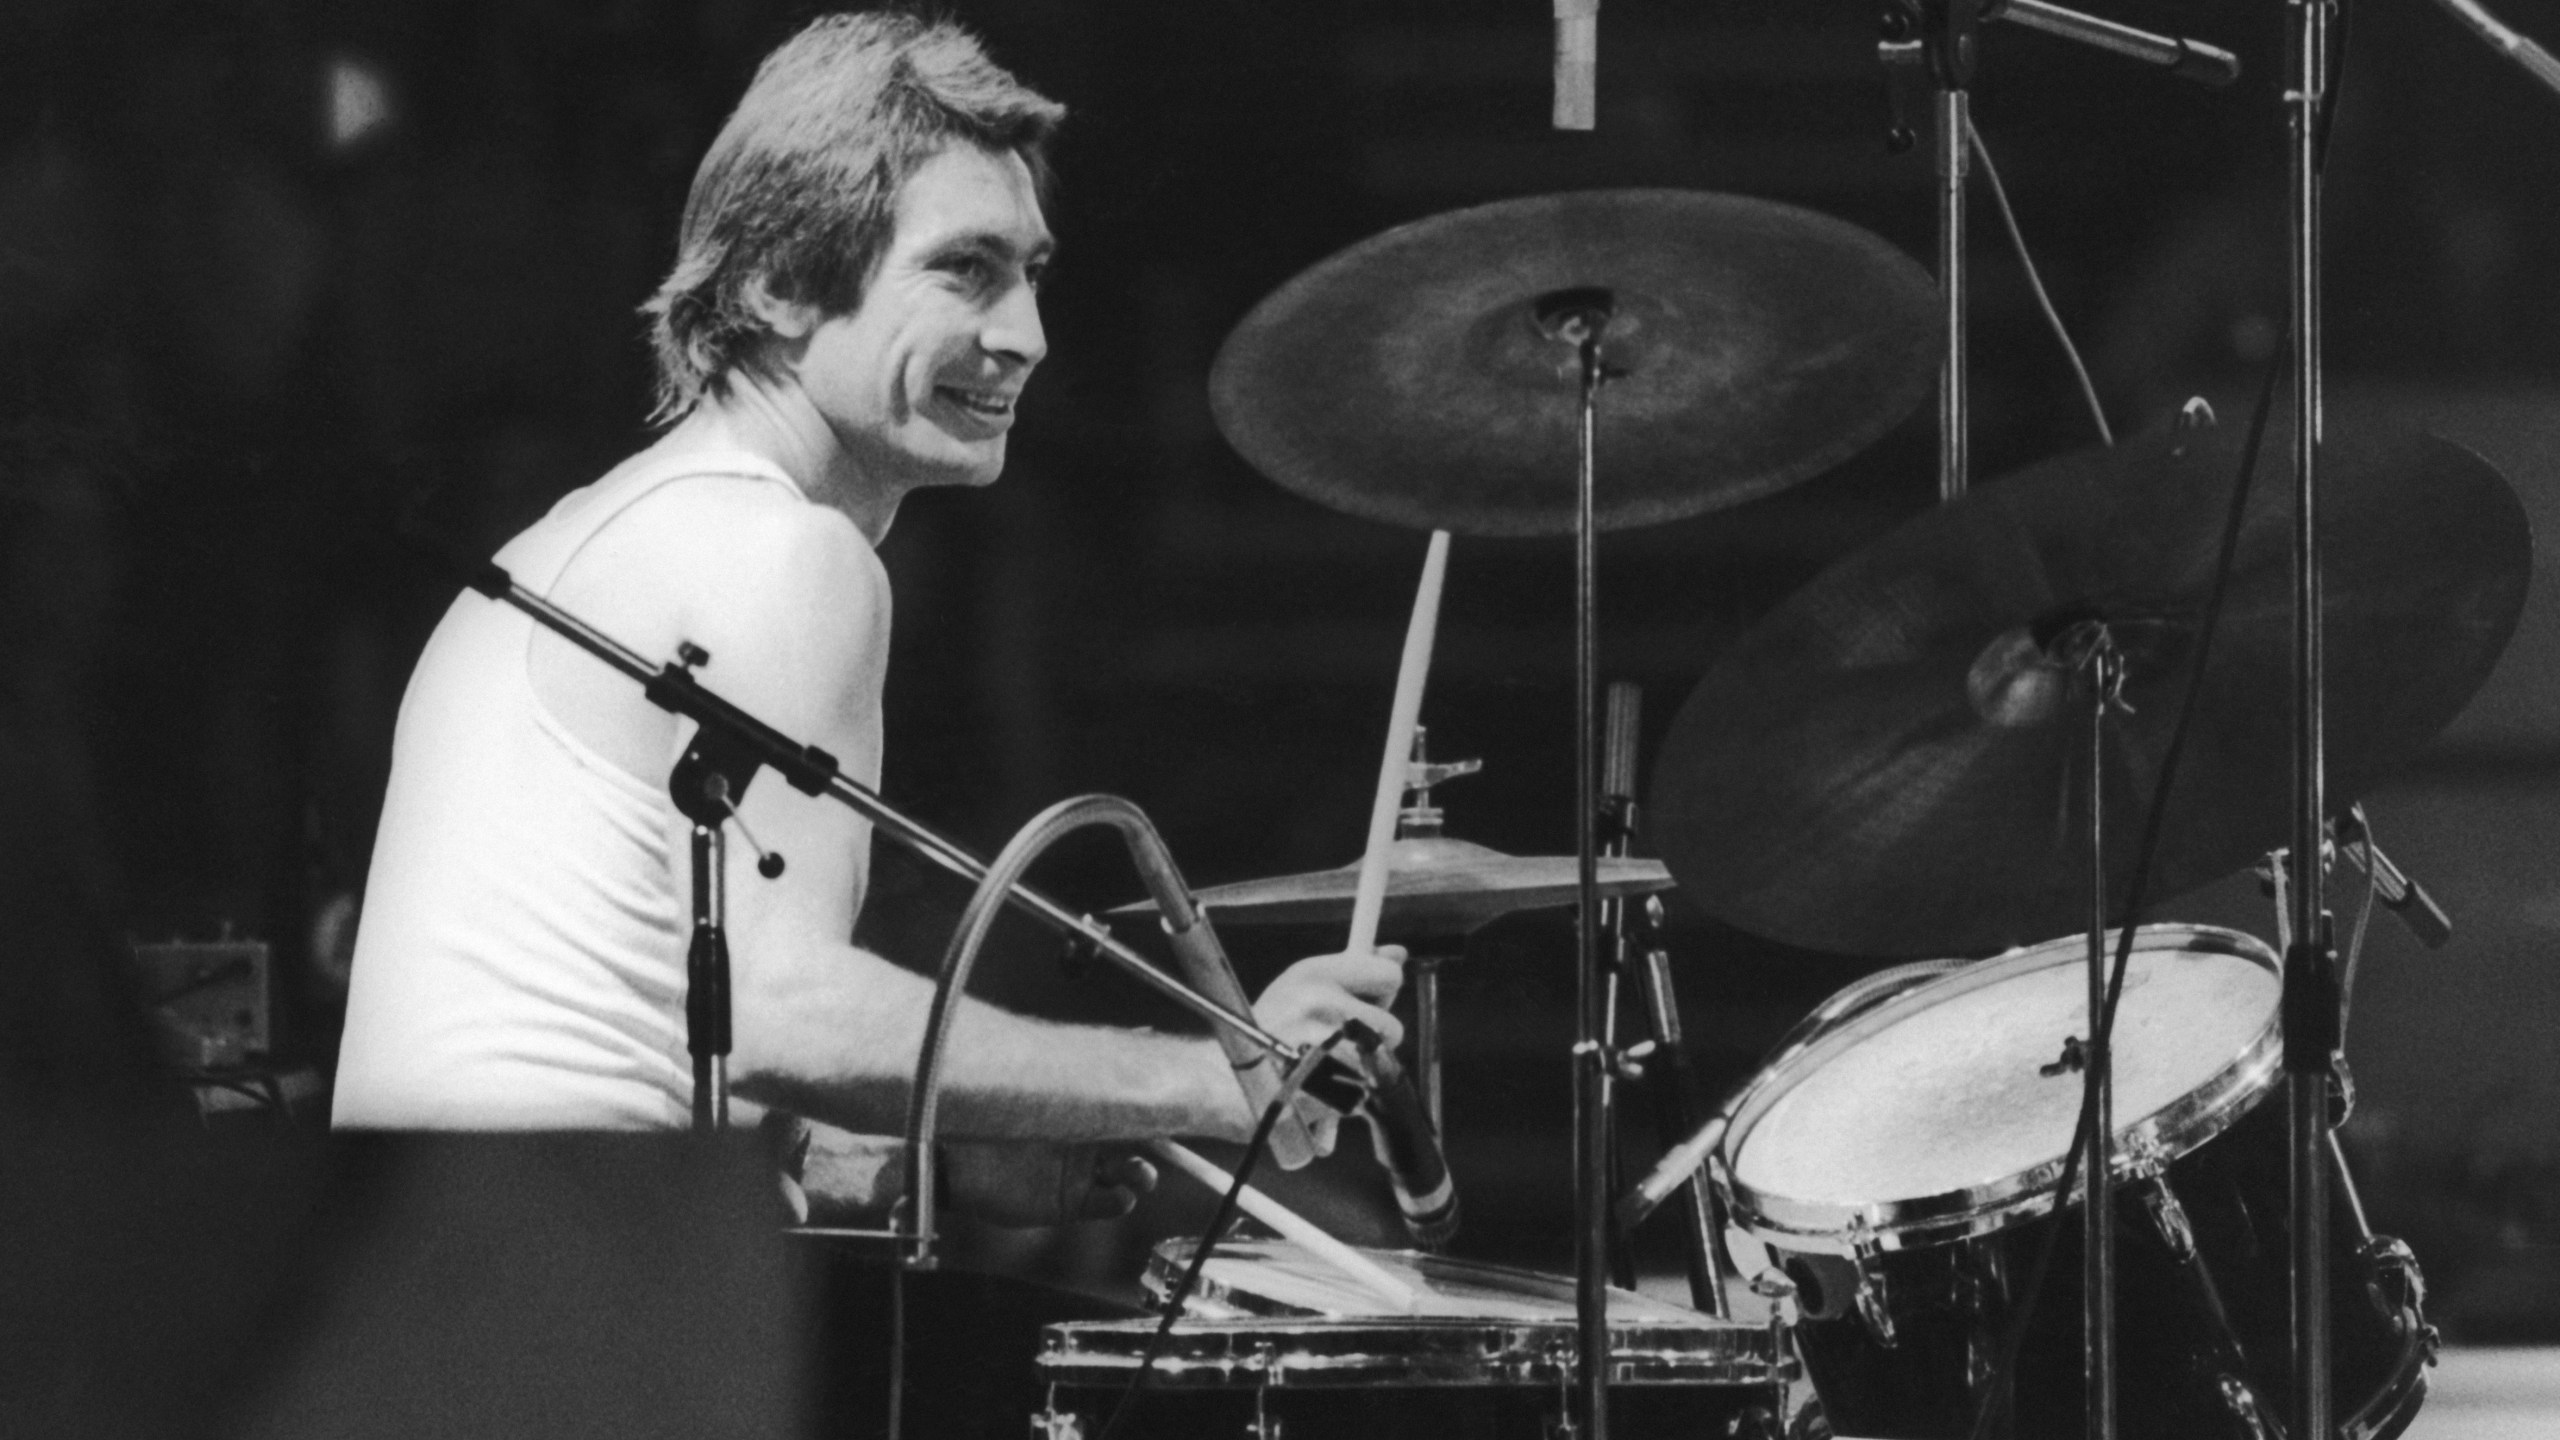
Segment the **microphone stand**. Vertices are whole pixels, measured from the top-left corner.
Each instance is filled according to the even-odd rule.
[[[468,557],[429,537],[413,534],[410,538],[458,574],[473,591],[514,607],[639,684],[653,705],[697,723],[697,737],[670,778],[676,805],[695,825],[697,877],[708,871],[714,883],[696,886],[696,951],[705,958],[699,970],[689,961],[688,1022],[699,1008],[706,1021],[697,1039],[708,1048],[696,1050],[697,1080],[709,1079],[711,1095],[696,1094],[696,1116],[723,1108],[727,1015],[726,950],[720,927],[717,829],[758,769],[769,767],[801,793],[837,801],[873,822],[883,835],[973,884],[985,881],[990,867],[965,849],[888,805],[876,791],[842,774],[835,759],[820,747],[798,743],[702,685],[692,669],[711,659],[698,645],[681,644],[678,660],[653,668],[643,656],[520,584],[494,562]],[[1010,882],[1003,893],[1010,905],[1108,959],[1147,987],[1292,1070],[1307,1059],[1304,1048],[1278,1038],[1236,1007],[1218,1002],[1163,971],[1091,917],[1079,914],[1026,885]],[[1347,1111],[1367,1088],[1354,1070],[1329,1054],[1316,1057],[1306,1090]],[[759,868],[769,877],[781,874],[781,856],[765,854]],[[696,1001],[695,985],[712,990]]]
[[[1905,118],[1910,93],[1924,76],[1930,84],[1937,208],[1937,262],[1945,342],[1939,392],[1939,492],[1942,502],[1960,498],[1968,489],[1970,460],[1969,307],[1966,182],[1971,172],[1970,82],[1977,64],[1976,34],[1982,25],[2005,20],[2153,65],[2209,85],[2226,86],[2239,76],[2239,61],[2230,52],[2193,40],[2154,34],[2036,0],[1900,0],[1883,15],[1879,56],[1886,68],[1894,120],[1886,143],[1896,153],[1910,149],[1916,139]]]
[[[2329,32],[2335,0],[2290,0],[2292,83],[2287,87],[2289,248],[2295,392],[2293,475],[2296,493],[2293,759],[2292,932],[2283,967],[2280,1021],[2287,1083],[2291,1262],[2291,1434],[2321,1440],[2334,1434],[2329,1313],[2329,1204],[2327,1172],[2333,1075],[2341,1041],[2342,990],[2326,907],[2322,851],[2326,828],[2323,634],[2317,459],[2322,422],[2320,163],[2329,76]]]
[[[1603,287],[1561,290],[1538,298],[1534,318],[1549,339],[1574,347],[1579,366],[1576,542],[1575,799],[1578,878],[1576,927],[1577,1029],[1573,1050],[1575,1179],[1574,1210],[1578,1419],[1582,1427],[1577,1440],[1606,1440],[1608,1429],[1608,1375],[1611,1359],[1607,1288],[1610,1251],[1611,1083],[1615,1057],[1609,1054],[1611,988],[1601,952],[1598,880],[1596,541],[1595,513],[1597,396],[1608,374],[1603,357],[1603,336],[1614,309],[1614,295]]]

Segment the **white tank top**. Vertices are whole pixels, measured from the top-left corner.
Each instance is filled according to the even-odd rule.
[[[393,764],[357,936],[331,1123],[344,1129],[619,1129],[680,1127],[688,1123],[692,1080],[682,1011],[690,917],[681,910],[669,837],[674,809],[661,781],[638,779],[580,742],[539,703],[529,670],[535,622],[514,608],[467,591],[456,600],[428,642],[404,696],[395,731]],[[525,588],[546,593],[585,543],[631,505],[673,480],[720,474],[792,486],[770,463],[742,453],[638,463],[566,499],[496,557]]]

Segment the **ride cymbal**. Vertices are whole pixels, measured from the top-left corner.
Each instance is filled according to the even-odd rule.
[[[1596,521],[1605,530],[1663,522],[1741,503],[1821,473],[1885,432],[1927,393],[1938,357],[1934,284],[1915,262],[1873,234],[1828,216],[1762,199],[1694,191],[1621,189],[1518,199],[1426,218],[1350,246],[1289,281],[1250,312],[1222,347],[1209,382],[1220,431],[1266,477],[1321,504],[1365,518],[1477,536],[1572,534],[1576,511],[1580,365],[1576,348],[1541,327],[1540,302],[1575,292],[1605,292],[1610,308],[1601,350],[1610,377],[1598,396]]]
[[[1881,957],[1978,953],[2089,928],[2087,674],[2054,665],[2079,621],[2105,622],[2125,659],[2124,711],[2107,718],[2104,829],[2111,917],[2120,917],[2140,834],[2187,682],[2242,448],[2238,431],[2161,429],[2116,447],[2063,454],[1927,513],[1832,567],[1762,620],[1709,670],[1676,719],[1657,767],[1651,829],[1685,895],[1735,926],[1798,946]],[[2488,674],[2520,616],[2532,558],[2527,520],[2513,490],[2483,458],[2433,436],[2350,434],[2333,417],[2321,467],[2327,799],[2337,810],[2448,724]],[[2287,840],[2292,826],[2293,503],[2279,451],[2262,460],[2239,537],[2230,587],[2145,898],[2161,900],[2234,871]]]

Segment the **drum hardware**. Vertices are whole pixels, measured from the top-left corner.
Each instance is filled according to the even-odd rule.
[[[1363,1252],[1413,1286],[1423,1298],[1416,1314],[1380,1316],[1371,1297],[1286,1243],[1249,1241],[1221,1243],[1206,1259],[1192,1306],[1151,1362],[1150,1408],[1127,1427],[1134,1440],[1250,1434],[1258,1418],[1301,1440],[1348,1436],[1449,1434],[1525,1440],[1573,1423],[1578,1373],[1574,1280],[1409,1251]],[[1752,1414],[1771,1406],[1784,1419],[1794,1370],[1779,1345],[1784,1329],[1715,1319],[1632,1292],[1610,1292],[1612,1351],[1607,1377],[1620,1415],[1636,1434],[1728,1435],[1771,1440],[1781,1431]],[[1037,1364],[1052,1389],[1049,1411],[1092,1418],[1127,1381],[1157,1321],[1079,1321],[1047,1327]],[[1149,1257],[1145,1283],[1158,1295],[1196,1258],[1194,1242],[1169,1240]]]
[[[1892,986],[1862,981],[1865,997],[1828,1007],[1850,1018],[1792,1043],[1726,1107],[1730,1123],[1712,1170],[1740,1226],[1768,1245],[1798,1289],[1794,1341],[1838,1433],[1960,1434],[2014,1304],[2006,1277],[2046,1226],[2066,1225],[2051,1187],[2059,1161],[2027,1166],[2043,1183],[1979,1184],[1975,1176],[2067,1150],[2075,1098],[2013,1082],[2044,1059],[2036,1036],[2076,1009],[2085,938],[2076,936]],[[2248,1440],[2270,1418],[2284,1342],[2284,1209],[2268,1204],[2283,1177],[2283,1107],[2267,1104],[2282,1077],[2276,954],[2247,935],[2192,926],[2151,926],[2135,934],[2120,1020],[2135,1067],[2113,1161],[2127,1224],[2141,1238],[2120,1259],[2128,1315],[2119,1358],[2127,1436]],[[2395,1272],[2407,1250],[2390,1242],[2338,1248],[2365,1300],[2342,1305],[2339,1382],[2364,1402],[2342,1434],[2366,1440],[2397,1432],[2423,1395],[2423,1317],[2387,1303],[2415,1290]],[[2082,1424],[2085,1399],[2078,1334],[2058,1326],[2039,1332],[2010,1378],[2019,1433],[2059,1433]],[[1897,1344],[1885,1346],[1856,1297],[1862,1272],[1870,1305],[1893,1322]],[[1963,1115],[1960,1129],[1925,1118]]]
[[[1764,1300],[1768,1305],[1771,1366],[1769,1414],[1774,1425],[1783,1425],[1787,1413],[1787,1394],[1783,1377],[1774,1361],[1789,1354],[1786,1306],[1796,1296],[1797,1288],[1783,1271],[1772,1269],[1763,1271],[1750,1282],[1753,1292]]]
[[[2274,1427],[2265,1415],[2253,1390],[2237,1376],[2227,1373],[2216,1376],[2217,1391],[2231,1414],[2247,1427],[2249,1440],[2282,1440],[2282,1432]]]
[[[1854,1264],[1856,1279],[1852,1292],[1854,1308],[1871,1335],[1885,1348],[1890,1349],[1899,1345],[1899,1336],[1886,1295],[1887,1278],[1872,1269],[1862,1260]]]
[[[1085,1440],[1081,1416],[1057,1409],[1057,1387],[1054,1383],[1047,1387],[1042,1409],[1030,1418],[1032,1440]]]
[[[1638,908],[1615,896],[1603,901],[1603,925],[1609,935],[1611,997],[1606,1008],[1613,1030],[1618,1007],[1614,991],[1622,976],[1633,975],[1647,1024],[1648,1037],[1617,1053],[1618,1078],[1646,1085],[1657,1144],[1666,1145],[1693,1132],[1706,1109],[1702,1087],[1686,1048],[1668,953],[1651,942],[1663,918],[1658,897]],[[1606,859],[1623,860],[1630,854],[1638,828],[1637,741],[1640,725],[1641,687],[1619,681],[1608,687],[1602,788]],[[1724,1242],[1710,1187],[1699,1180],[1702,1156],[1678,1196],[1682,1253],[1693,1305],[1703,1313],[1730,1319],[1731,1311],[1720,1277],[1736,1271]],[[1617,1226],[1622,1245],[1632,1226]]]
[[[1606,1048],[1614,1017],[1599,944],[1598,791],[1596,510],[1598,397],[1602,384],[1632,373],[1607,361],[1603,336],[1616,308],[1616,296],[1606,287],[1584,285],[1551,292],[1531,304],[1540,331],[1552,341],[1571,346],[1579,363],[1575,548],[1575,747],[1576,851],[1579,867],[1576,919],[1577,1026],[1574,1049],[1575,1257],[1577,1284],[1579,1406],[1572,1411],[1595,1440],[1607,1440],[1609,1430],[1607,1271],[1611,1242],[1612,1078]]]
[[[2357,802],[2332,823],[2322,849],[2324,867],[2343,857],[2366,877],[2375,897],[2427,949],[2441,948],[2452,936],[2452,920],[2433,896],[2374,843],[2363,805]],[[2291,852],[2281,847],[2271,853],[2255,868],[2261,894],[2275,900],[2281,933],[2290,933],[2291,916],[2284,889],[2284,857]]]
[[[2156,1173],[2147,1177],[2135,1191],[2158,1237],[2167,1249],[2172,1260],[2181,1265],[2191,1264],[2197,1256],[2197,1244],[2193,1224],[2174,1194]]]

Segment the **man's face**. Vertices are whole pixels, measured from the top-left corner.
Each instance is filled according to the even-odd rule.
[[[1029,169],[1019,155],[955,142],[918,168],[897,194],[893,236],[857,309],[817,324],[797,367],[799,382],[865,479],[903,491],[925,485],[989,483],[1000,474],[1017,397],[1046,349],[1035,293],[1054,244],[1041,214]]]

